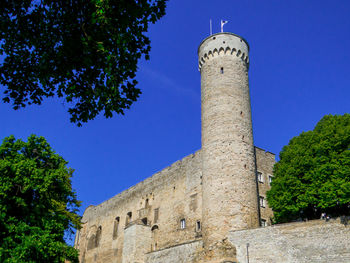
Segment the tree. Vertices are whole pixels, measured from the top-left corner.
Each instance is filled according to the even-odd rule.
[[[269,205],[274,210],[274,218],[276,222],[286,222],[295,220],[299,218],[315,219],[320,217],[321,213],[326,213],[333,216],[350,215],[350,114],[341,115],[328,115],[322,118],[317,124],[313,131],[303,132],[298,136],[291,139],[288,145],[283,148],[280,154],[280,160],[274,165],[274,176],[270,191],[266,194]]]
[[[0,262],[10,263],[25,262],[63,262],[67,259],[73,262],[78,262],[78,251],[64,242],[64,233],[73,234],[73,228],[80,228],[80,218],[76,213],[80,203],[76,198],[76,194],[72,191],[71,178],[73,170],[67,167],[67,162],[60,156],[54,152],[44,138],[31,135],[27,142],[17,140],[12,136],[5,138],[0,146]]]
[[[44,98],[56,96],[63,97],[69,106],[70,120],[79,125],[92,119],[103,110],[106,117],[112,117],[113,113],[124,114],[124,109],[129,109],[132,103],[136,101],[141,92],[136,86],[137,82],[135,78],[138,60],[143,56],[149,60],[150,40],[144,33],[148,30],[149,23],[154,23],[165,14],[166,0],[74,0],[66,1],[44,0],[40,1],[36,0],[3,0],[0,6],[0,54],[5,54],[5,58],[0,68],[0,82],[5,88],[3,102],[12,103],[14,110],[33,104],[41,104]]]

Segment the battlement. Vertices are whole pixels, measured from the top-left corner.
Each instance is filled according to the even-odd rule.
[[[235,34],[231,33],[223,32],[225,33],[220,33],[214,34],[208,37],[202,41],[198,49],[199,67],[200,71],[205,61],[209,59],[217,56],[226,55],[230,55],[235,56],[241,59],[247,64],[247,67],[249,67],[249,45],[245,39]]]

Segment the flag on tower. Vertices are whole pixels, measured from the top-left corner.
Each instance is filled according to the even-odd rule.
[[[221,20],[221,32],[223,32],[223,26],[227,23],[229,22],[225,20]]]

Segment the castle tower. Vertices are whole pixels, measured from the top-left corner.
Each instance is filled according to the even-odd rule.
[[[228,231],[252,228],[258,226],[258,205],[256,185],[256,172],[253,141],[251,113],[248,77],[249,59],[248,55],[249,47],[247,42],[240,36],[230,33],[217,33],[203,40],[198,49],[199,65],[201,76],[202,129],[203,179],[203,239],[205,247],[214,249],[226,236]]]

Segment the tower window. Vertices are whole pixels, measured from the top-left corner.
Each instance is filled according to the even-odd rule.
[[[186,220],[185,219],[181,219],[180,222],[180,227],[181,229],[185,229],[186,227]]]
[[[222,75],[224,73],[224,69],[225,68],[221,67],[220,72]]]
[[[261,183],[265,182],[264,181],[263,178],[263,174],[261,172],[257,172],[258,177],[258,181]]]

